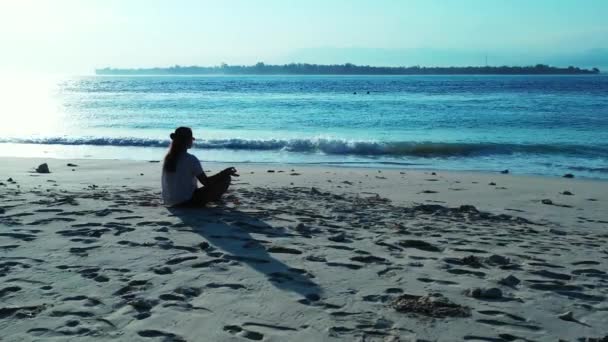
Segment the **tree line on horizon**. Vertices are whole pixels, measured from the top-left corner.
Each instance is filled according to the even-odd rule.
[[[448,75],[471,74],[506,75],[521,75],[525,74],[534,75],[559,74],[563,75],[574,74],[596,74],[600,72],[598,68],[587,69],[571,66],[563,68],[540,64],[532,66],[477,66],[455,67],[426,67],[416,66],[402,67],[362,66],[349,63],[329,65],[301,63],[293,63],[281,65],[271,65],[260,62],[254,65],[230,65],[223,63],[218,66],[205,67],[201,66],[183,66],[177,65],[169,67],[141,68],[104,68],[95,70],[97,75],[200,75],[204,74],[219,75]]]

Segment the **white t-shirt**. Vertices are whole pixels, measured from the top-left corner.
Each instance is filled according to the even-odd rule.
[[[176,168],[176,172],[166,172],[163,167],[162,176],[162,196],[164,204],[168,206],[171,206],[182,203],[191,199],[194,192],[198,186],[196,176],[200,175],[203,171],[200,161],[194,155],[187,153],[182,153],[178,158]]]

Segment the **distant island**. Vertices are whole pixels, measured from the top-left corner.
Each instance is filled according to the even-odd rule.
[[[563,68],[540,64],[532,66],[479,66],[457,67],[423,67],[419,66],[399,67],[362,66],[349,63],[336,65],[323,65],[317,64],[295,63],[280,65],[269,65],[261,62],[254,65],[247,66],[222,64],[218,66],[205,67],[201,66],[184,66],[176,65],[171,67],[143,68],[104,68],[95,70],[97,75],[564,75],[599,74],[600,70],[596,68],[587,69],[571,66]]]

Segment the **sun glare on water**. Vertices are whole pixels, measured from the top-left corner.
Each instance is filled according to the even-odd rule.
[[[0,139],[5,141],[9,140],[33,138],[42,136],[59,135],[65,131],[66,124],[63,119],[61,104],[58,94],[59,90],[58,84],[62,78],[52,76],[11,75],[0,78],[0,94],[2,94],[2,101],[0,101]]]

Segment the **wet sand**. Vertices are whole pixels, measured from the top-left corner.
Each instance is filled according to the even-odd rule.
[[[160,164],[155,162],[0,158],[0,330],[7,341],[58,340],[190,341],[424,341],[558,341],[591,341],[608,336],[608,229],[608,181],[522,176],[506,174],[318,167],[283,165],[236,165],[240,172],[224,201],[202,209],[167,209],[159,201]],[[50,167],[50,174],[35,173],[34,168],[45,161]],[[207,164],[203,166],[213,174],[228,165]]]

